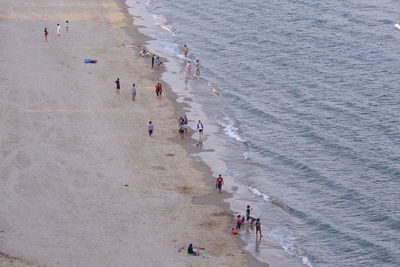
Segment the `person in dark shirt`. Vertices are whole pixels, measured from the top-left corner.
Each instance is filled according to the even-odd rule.
[[[116,86],[116,94],[120,94],[120,82],[118,77],[116,81],[115,80]]]

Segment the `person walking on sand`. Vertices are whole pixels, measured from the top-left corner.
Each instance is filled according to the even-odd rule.
[[[155,55],[153,53],[151,60],[151,68],[154,68],[155,59]]]
[[[197,59],[195,63],[196,75],[200,76],[200,61],[198,60]]]
[[[133,103],[135,101],[136,93],[136,88],[134,83],[131,89],[131,94]]]
[[[260,233],[260,238],[262,237],[261,226],[260,218],[257,218],[255,225],[256,225],[256,240],[258,237],[258,233]]]
[[[48,40],[48,34],[47,27],[45,27],[44,30],[44,39],[46,43]]]
[[[161,98],[162,92],[162,86],[160,82],[158,82],[155,86],[155,90],[157,98]]]
[[[197,130],[199,134],[199,144],[202,144],[203,142],[203,133],[204,127],[201,121],[199,120],[197,124]]]
[[[219,191],[220,194],[221,192],[222,186],[224,183],[223,179],[220,173],[216,180],[216,187]]]
[[[57,24],[57,28],[56,33],[57,31],[57,36],[60,37],[60,32],[61,28],[60,24]]]
[[[69,21],[67,21],[69,20],[65,21],[65,29],[67,33],[69,30]]]
[[[116,86],[116,94],[120,94],[120,81],[118,77],[116,81],[115,80]]]
[[[149,136],[151,137],[153,133],[154,129],[154,124],[153,126],[152,121],[149,121],[148,127],[146,128],[148,128]]]
[[[236,219],[236,230],[240,230],[242,222],[242,219],[240,215],[238,215]]]

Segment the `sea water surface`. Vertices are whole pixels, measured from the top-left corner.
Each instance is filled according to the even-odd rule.
[[[247,203],[252,205],[254,214],[262,218],[266,235],[280,244],[286,254],[309,266],[400,266],[400,67],[400,32],[392,26],[400,21],[400,2],[393,0],[340,0],[336,1],[274,0],[189,1],[185,0],[128,0],[138,23],[147,26],[142,31],[156,39],[147,46],[170,61],[165,65],[170,74],[164,77],[178,93],[179,101],[185,101],[185,97],[190,97],[192,107],[202,111],[194,113],[206,121],[206,133],[216,133],[207,137],[208,145],[219,152],[215,159],[225,162],[227,172],[238,186],[236,200],[241,201],[243,214]],[[183,70],[185,57],[179,47],[186,43],[190,49],[188,60],[201,59],[201,77],[185,77]],[[248,246],[249,251],[262,260],[268,258],[266,250],[269,245],[265,242],[256,247]],[[255,241],[252,234],[242,236],[250,243]]]

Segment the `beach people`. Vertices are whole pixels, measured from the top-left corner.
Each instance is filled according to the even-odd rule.
[[[197,59],[195,63],[196,75],[198,75],[199,77],[200,73],[200,61]]]
[[[178,121],[178,130],[179,136],[182,138],[180,139],[184,139],[184,118],[182,117],[180,117]]]
[[[67,21],[69,20],[65,21],[65,29],[67,33],[69,30],[69,21]]]
[[[191,62],[189,61],[187,61],[187,63],[185,67],[186,76],[190,76],[191,75],[192,67]]]
[[[220,173],[216,180],[216,187],[219,191],[220,194],[221,192],[222,186],[224,183],[223,179]]]
[[[131,94],[133,103],[135,101],[136,93],[136,88],[134,83],[131,89]]]
[[[157,98],[161,98],[162,92],[162,86],[160,82],[158,82],[155,86],[155,90]]]
[[[155,55],[153,53],[151,60],[151,68],[154,68],[155,59]]]
[[[44,37],[46,43],[48,40],[48,34],[47,27],[45,27],[44,30]]]
[[[152,136],[154,129],[154,124],[153,126],[152,121],[149,121],[148,125],[147,129],[148,127],[149,136]]]
[[[116,94],[120,94],[120,81],[118,77],[116,81],[115,80],[116,86]]]
[[[161,61],[159,57],[157,55],[155,62],[155,68],[158,69],[159,69],[161,65]]]
[[[251,214],[250,216],[251,210],[250,205],[247,205],[246,212],[246,219],[248,222],[251,218]]]
[[[183,49],[185,57],[188,55],[188,51],[189,49],[186,44],[184,44]]]
[[[145,57],[146,55],[146,50],[145,49],[141,51],[139,55],[142,57]]]
[[[188,119],[186,115],[185,115],[183,119],[183,126],[182,124],[184,131],[184,132],[187,136],[188,123]]]
[[[242,219],[240,215],[238,215],[236,219],[236,230],[240,230],[242,222]]]
[[[188,254],[193,254],[194,250],[193,252],[193,248],[192,244],[190,244],[187,251],[188,251]]]
[[[201,121],[199,120],[197,124],[197,130],[199,134],[199,144],[202,144],[203,142],[203,135],[204,127]]]
[[[235,235],[238,233],[236,229],[234,228],[232,228],[231,232],[234,236]]]
[[[56,30],[58,38],[60,36],[60,32],[61,28],[60,24],[57,24],[57,30]]]
[[[260,238],[262,237],[261,226],[260,218],[257,218],[255,225],[256,225],[256,240],[258,237],[258,233],[260,233]]]

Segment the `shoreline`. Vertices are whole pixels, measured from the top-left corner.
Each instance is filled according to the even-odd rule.
[[[132,262],[149,266],[157,266],[173,263],[177,266],[205,266],[212,262],[219,265],[240,266],[250,263],[251,257],[238,247],[239,239],[224,231],[226,223],[232,223],[231,214],[222,210],[227,205],[218,194],[220,205],[207,203],[195,204],[193,200],[213,192],[206,168],[185,155],[189,152],[175,139],[176,112],[182,110],[169,89],[161,100],[154,100],[152,84],[162,73],[150,72],[137,54],[138,49],[126,49],[122,44],[135,40],[144,43],[147,39],[129,22],[121,2],[95,1],[75,4],[80,7],[80,13],[76,13],[74,2],[47,3],[48,9],[41,8],[46,1],[38,3],[16,2],[10,0],[1,8],[5,23],[0,26],[1,32],[15,31],[16,36],[10,36],[4,61],[10,64],[1,64],[1,72],[7,77],[3,88],[18,88],[11,93],[2,89],[2,106],[6,112],[1,119],[3,135],[0,200],[8,205],[0,205],[2,218],[0,222],[1,254],[0,263],[21,266],[131,266]],[[71,21],[70,33],[57,38],[52,28],[48,44],[40,39],[42,27],[61,21],[66,15]],[[189,242],[207,249],[211,259],[191,258],[177,252],[177,247],[186,246]],[[155,137],[150,139],[142,129],[148,118],[148,111],[153,111],[152,117],[159,119]],[[133,73],[139,88],[137,103],[131,104],[126,88]],[[113,87],[114,73],[118,73],[123,82],[123,89],[120,96],[116,96]],[[82,57],[96,57],[99,62],[95,65],[83,65]],[[21,71],[18,80],[11,79],[16,71]],[[154,257],[154,250],[164,252],[158,257]],[[31,43],[24,43],[20,40],[36,40]],[[28,82],[35,76],[35,83]],[[18,9],[12,9],[12,5],[18,5]],[[23,66],[17,64],[23,60]]]
[[[167,59],[162,77],[163,81],[172,86],[175,93],[171,101],[181,109],[175,109],[176,118],[184,114],[188,115],[189,119],[200,118],[207,127],[205,145],[200,148],[194,147],[195,140],[181,142],[172,140],[185,146],[188,154],[193,158],[195,163],[204,164],[209,174],[204,180],[212,189],[214,178],[211,183],[208,177],[216,177],[218,173],[222,173],[228,184],[225,188],[226,197],[209,203],[210,204],[221,203],[225,210],[231,213],[233,223],[235,214],[241,214],[246,204],[257,205],[257,201],[251,193],[244,193],[251,188],[243,184],[239,184],[229,172],[229,166],[220,156],[224,157],[225,145],[239,146],[244,145],[235,143],[225,136],[226,130],[214,115],[204,111],[205,103],[197,100],[206,100],[218,105],[218,101],[223,101],[218,92],[211,87],[209,77],[202,75],[201,79],[191,78],[184,78],[184,60],[183,55],[176,51],[171,54],[171,48],[179,49],[179,45],[166,36],[164,31],[160,36],[156,33],[161,29],[169,29],[170,25],[166,24],[165,28],[150,19],[148,15],[158,17],[159,13],[148,13],[145,8],[135,6],[129,13],[133,18],[137,14],[142,14],[136,25],[140,26],[141,33],[150,35],[152,39],[148,42],[146,48],[158,55],[164,55]],[[262,243],[255,244],[251,234],[248,230],[240,236],[239,244],[242,250],[249,254],[252,258],[261,263],[270,263],[276,266],[304,266],[300,262],[305,259],[290,254],[279,241],[265,234]],[[187,58],[193,60],[197,57],[190,52]],[[271,231],[271,227],[264,225],[264,230]],[[192,123],[193,138],[197,137]],[[243,141],[237,135],[235,141]],[[256,207],[254,211],[258,213],[260,209]],[[207,108],[213,105],[207,102]],[[224,113],[228,120],[230,115]],[[268,222],[268,217],[263,218]],[[182,108],[186,112],[181,112]]]
[[[222,210],[222,213],[229,213],[231,217],[232,223],[235,219],[234,213],[230,208],[230,204],[224,200],[234,197],[231,193],[225,191],[220,195],[215,195],[215,191],[209,194],[200,196],[192,199],[192,203],[198,205],[211,205],[216,206]],[[130,24],[136,26],[137,28],[133,29],[127,26],[126,29],[128,36],[130,31],[135,31],[135,34],[140,34],[144,36],[146,40],[143,46],[145,47],[148,41],[154,39],[144,34],[139,32],[138,28],[142,28],[134,24],[135,17],[127,11],[129,7],[125,0],[117,0],[120,4],[121,8]],[[173,105],[174,113],[177,119],[182,114],[184,114],[190,106],[186,102],[180,103],[176,101],[178,97],[176,93],[168,86],[165,88],[170,92],[167,97]],[[253,267],[268,267],[269,263],[262,262],[257,259],[248,251],[244,249],[246,243],[238,235],[237,241],[236,241],[241,251],[245,253],[248,262],[248,266]],[[214,182],[205,177],[213,177],[211,169],[205,162],[197,162],[192,158],[191,164],[194,168],[206,174],[203,178],[203,182],[211,188],[213,188]],[[193,154],[200,153],[193,145],[197,142],[189,133],[186,137],[185,142],[180,142],[178,137],[169,140],[178,145],[182,146],[189,155]],[[163,69],[159,71],[158,79],[162,80],[161,77],[166,70],[164,65]],[[135,49],[136,54],[140,52],[140,49],[136,48]],[[226,230],[227,235],[230,235],[229,230]],[[165,62],[167,58],[160,58]]]

